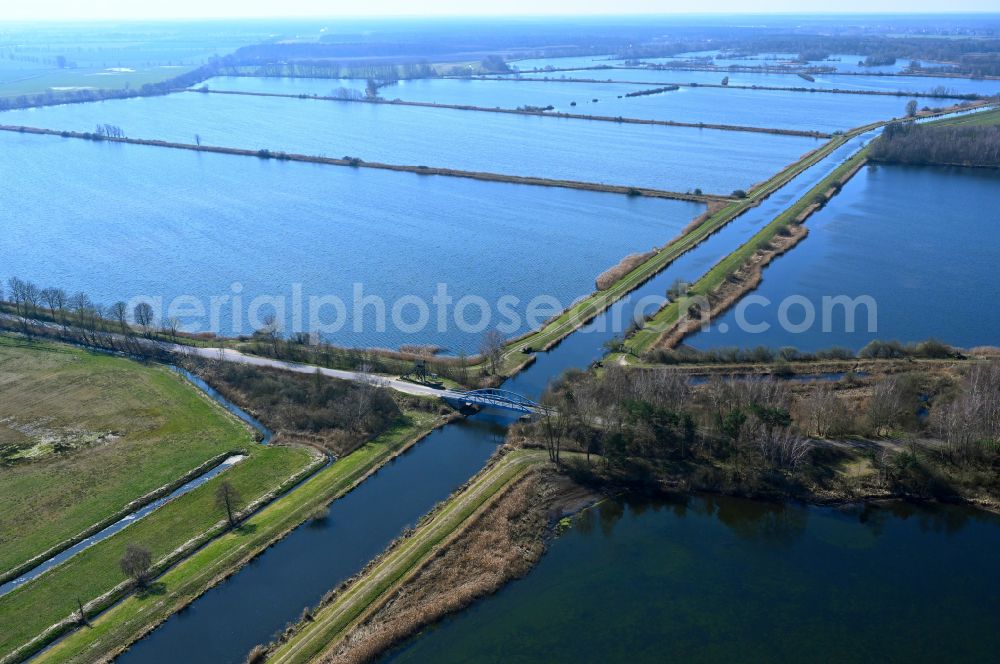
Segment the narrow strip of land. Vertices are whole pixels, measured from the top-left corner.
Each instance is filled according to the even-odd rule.
[[[379,385],[408,395],[448,398],[459,398],[461,394],[453,390],[441,389],[389,376],[367,372],[334,369],[306,363],[294,362],[247,354],[233,348],[196,346],[135,337],[131,337],[131,341],[152,351],[195,357],[204,359],[250,365],[312,375],[318,373],[324,376],[337,379]],[[0,319],[17,323],[30,323],[57,332],[64,327],[58,325],[0,313]],[[110,332],[109,337],[114,340],[122,342],[127,339],[124,335]]]
[[[608,308],[617,301],[664,269],[674,260],[703,241],[742,213],[757,205],[800,173],[823,159],[852,138],[895,121],[890,119],[868,124],[838,135],[766,181],[752,188],[744,199],[732,201],[705,219],[701,224],[677,237],[652,257],[629,273],[607,290],[596,292],[565,311],[540,329],[509,343],[504,360],[505,371],[516,372],[523,363],[523,353],[549,348]],[[962,109],[953,108],[922,114],[925,118],[942,116]],[[988,101],[965,107],[971,109],[992,106]]]
[[[761,272],[775,256],[788,250],[805,236],[804,230],[797,228],[836,194],[867,162],[869,149],[866,145],[818,183],[746,242],[716,264],[689,289],[688,297],[706,297],[712,305],[709,317],[716,317],[732,306],[746,293],[756,288],[762,278]],[[638,357],[658,345],[673,347],[686,337],[701,328],[701,319],[682,321],[681,303],[672,300],[662,308],[640,329],[625,341],[626,357]],[[969,121],[968,115],[938,120],[935,124],[961,124]],[[988,118],[992,118],[995,112],[988,112]],[[778,242],[779,233],[783,233],[783,238]],[[741,270],[748,272],[740,275]]]
[[[546,458],[545,452],[519,450],[508,454],[475,477],[467,488],[449,500],[409,537],[403,540],[328,605],[324,607],[287,642],[280,646],[268,660],[277,663],[308,662],[335,643],[350,626],[384,601],[410,577],[431,559],[461,526],[490,504],[492,500],[533,465],[543,463]]]
[[[174,142],[152,139],[95,136],[93,133],[50,129],[16,125],[0,125],[0,131],[55,136],[78,139],[186,150],[288,161],[302,162],[413,173],[420,175],[430,175],[462,178],[503,183],[562,188],[656,198],[702,202],[725,200],[726,196],[671,191],[649,188],[537,177],[512,175],[417,165],[405,165],[366,161],[356,158],[335,158],[284,152],[265,149],[255,150]]]
[[[762,270],[778,255],[790,249],[806,236],[801,224],[822,205],[818,200],[827,200],[863,166],[867,159],[867,148],[862,148],[746,242],[714,266],[689,289],[688,297],[706,297],[711,304],[710,319],[718,316],[738,301],[740,297],[759,285]],[[681,321],[681,303],[674,300],[665,306],[642,328],[626,341],[625,348],[636,356],[658,345],[673,347],[684,338],[701,328],[701,319]]]
[[[817,131],[721,124],[684,122],[678,121],[591,115],[529,109],[515,109],[429,102],[364,98],[345,98],[329,96],[259,92],[191,89],[187,92],[199,93],[304,99],[326,101],[434,108],[455,110],[581,120],[608,122],[620,124],[634,124],[707,129],[715,130],[760,133],[818,138],[830,138],[830,134]]]
[[[912,92],[902,91],[847,89],[798,86],[774,86],[687,82],[663,82],[578,78],[554,78],[518,76],[496,77],[481,76],[474,80],[518,82],[577,83],[601,84],[647,85],[656,87],[671,86],[694,88],[709,88],[766,91],[778,91],[812,93],[850,94],[857,95],[947,99],[979,99],[981,95],[971,94],[936,94],[928,92]]]

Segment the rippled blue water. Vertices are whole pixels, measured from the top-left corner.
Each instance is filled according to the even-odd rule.
[[[315,100],[207,94],[184,92],[166,96],[59,106],[0,113],[0,123],[91,131],[99,123],[120,125],[128,136],[193,143],[197,133],[204,144],[255,149],[264,148],[332,157],[355,156],[365,160],[680,190],[695,189],[725,194],[763,180],[818,145],[816,139],[683,128],[634,125],[516,115]]]
[[[594,277],[630,253],[667,243],[704,208],[700,204],[553,188],[535,187],[144,147],[0,132],[3,154],[18,157],[0,160],[0,209],[13,211],[5,225],[3,274],[86,292],[104,304],[138,295],[163,296],[165,303],[180,295],[195,296],[208,312],[187,319],[190,330],[207,328],[210,296],[242,296],[244,316],[237,321],[229,304],[220,308],[218,328],[227,335],[252,332],[249,305],[258,294],[280,296],[286,299],[285,332],[294,331],[293,285],[301,283],[305,326],[310,296],[336,295],[348,304],[346,327],[328,337],[340,344],[395,347],[407,343],[433,343],[456,350],[476,351],[481,331],[465,335],[450,322],[441,334],[433,317],[428,330],[409,334],[390,325],[379,331],[374,307],[365,308],[364,330],[354,333],[354,283],[363,283],[363,295],[381,295],[389,307],[402,296],[417,295],[430,304],[438,282],[446,283],[453,298],[477,294],[491,303],[495,323],[501,320],[495,304],[502,295],[519,297],[521,316],[529,299],[542,294],[554,296],[563,306],[594,289]],[[401,319],[415,324],[420,312],[410,307]],[[320,319],[333,322],[336,311],[327,307]],[[474,306],[465,319],[480,320]],[[243,285],[239,294],[231,286],[235,281]]]
[[[742,331],[738,316],[739,306],[719,319],[713,329],[688,338],[694,347],[788,345],[810,350],[838,345],[858,349],[873,338],[915,341],[933,337],[962,347],[1000,343],[1000,283],[995,277],[1000,251],[993,239],[1000,227],[1000,173],[994,170],[927,167],[880,166],[867,168],[854,177],[830,203],[807,221],[808,235],[800,244],[765,269],[761,285],[752,295],[767,298],[773,306],[746,306],[744,319],[752,324],[765,323],[771,327],[761,334]],[[822,331],[823,296],[871,296],[876,304],[876,332],[868,332],[867,308],[859,308],[854,333],[847,332],[843,308],[837,307],[829,317],[830,332]],[[816,322],[800,333],[781,328],[778,303],[791,296],[804,296],[816,314]],[[787,319],[794,324],[806,322],[804,307],[796,304],[787,312]]]
[[[628,98],[629,93],[649,89],[649,85],[514,80],[416,79],[385,87],[380,90],[382,98],[450,104],[467,104],[490,108],[546,107],[551,105],[559,112],[604,116],[711,123],[805,130],[833,131],[846,129],[903,114],[906,100],[894,97],[844,95],[828,93],[700,88],[685,88],[660,94]],[[301,78],[296,84],[285,79],[275,79],[274,91],[286,92],[295,88],[302,94],[329,94],[330,80]],[[244,81],[239,78],[209,80],[212,89],[250,89],[257,92],[262,86],[259,80]]]
[[[740,499],[705,496],[673,501],[608,500],[577,517],[572,528],[556,540],[533,572],[434,628],[383,660],[397,662],[474,662],[854,661],[874,658],[889,661],[990,660],[1000,645],[993,610],[1000,576],[990,554],[1000,543],[1000,521],[994,516],[955,505],[920,507],[899,503],[880,506],[833,508],[772,504]]]

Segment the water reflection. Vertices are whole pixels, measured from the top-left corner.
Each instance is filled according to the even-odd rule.
[[[1000,646],[995,613],[1000,577],[993,555],[1000,542],[1000,518],[963,507],[895,502],[837,508],[770,503],[723,496],[699,495],[666,499],[610,498],[579,515],[572,528],[555,541],[535,571],[386,656],[385,661],[413,662],[604,661],[655,662],[676,659],[699,661],[855,661],[872,653],[890,661],[993,660]]]

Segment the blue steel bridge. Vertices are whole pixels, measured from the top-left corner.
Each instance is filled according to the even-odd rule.
[[[467,391],[449,390],[442,396],[445,400],[456,403],[461,406],[475,406],[505,409],[526,414],[534,414],[545,409],[542,405],[520,394],[506,390],[494,388]]]

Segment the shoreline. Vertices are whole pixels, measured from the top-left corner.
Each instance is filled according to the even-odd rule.
[[[448,617],[500,591],[511,582],[530,573],[547,552],[547,547],[518,574],[504,574],[501,582],[485,591],[452,598],[450,606],[429,610],[431,615],[415,616],[409,613],[393,613],[391,605],[408,591],[419,594],[421,583],[419,577],[436,565],[457,563],[450,554],[461,556],[462,545],[476,543],[477,528],[486,515],[525,482],[530,474],[550,466],[541,449],[519,448],[506,454],[533,455],[528,468],[513,475],[498,489],[449,530],[420,558],[397,563],[397,572],[388,583],[380,582],[392,565],[441,520],[440,515],[468,500],[473,488],[494,473],[504,457],[496,458],[467,483],[423,518],[414,531],[395,540],[361,571],[327,596],[314,608],[307,607],[298,621],[267,646],[259,646],[251,652],[263,661],[285,664],[314,661],[323,657],[335,657],[337,661],[357,662],[379,657]],[[607,499],[624,495],[657,497],[665,499],[703,495],[727,496],[765,502],[796,503],[819,507],[832,507],[904,501],[921,505],[948,504],[960,505],[1000,515],[1000,504],[962,496],[947,501],[891,491],[855,493],[844,491],[746,491],[736,487],[722,488],[690,482],[686,477],[660,479],[655,485],[631,483],[604,479],[596,486],[578,483],[569,478],[566,466],[559,466],[553,474],[591,497],[587,500],[561,501],[568,504],[556,526],[550,520],[532,533],[536,539],[556,536],[566,519]],[[366,648],[364,630],[371,621],[379,618],[383,619],[376,629],[396,618],[404,624],[383,636],[382,641]],[[360,640],[360,653],[351,650],[359,646],[348,642],[355,635]],[[582,461],[583,453],[570,453],[574,463]],[[419,601],[434,601],[423,596]]]

